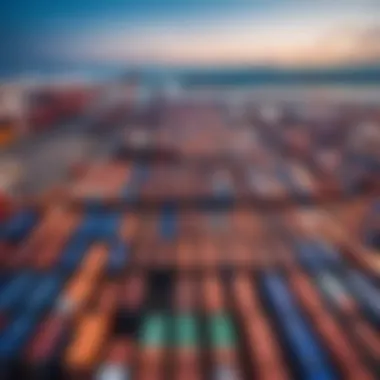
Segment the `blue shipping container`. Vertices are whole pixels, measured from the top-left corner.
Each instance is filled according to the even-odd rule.
[[[93,240],[89,238],[78,233],[78,230],[74,235],[69,241],[64,250],[57,265],[58,269],[67,271],[71,272],[75,270],[79,265],[85,255],[88,251],[91,245]]]
[[[97,213],[93,213],[86,215],[85,219],[79,229],[79,233],[91,238],[98,239],[112,239],[116,236],[118,232],[121,219],[121,213],[112,212],[114,213],[107,212],[103,213],[99,212]]]
[[[107,266],[107,270],[110,275],[113,275],[122,271],[126,266],[128,259],[130,250],[128,244],[120,241],[116,241],[111,247],[109,253]]]
[[[11,312],[20,305],[27,296],[28,298],[30,291],[34,289],[36,282],[36,278],[35,274],[29,273],[23,273],[17,275],[10,280],[2,290],[0,294],[0,310],[2,311]]]
[[[169,240],[174,239],[177,233],[177,213],[176,208],[170,205],[166,205],[161,212],[161,214],[159,223],[160,231],[160,235],[164,238]]]
[[[338,251],[336,250],[327,243],[323,241],[318,241],[310,239],[302,239],[294,236],[294,244],[296,251],[296,255],[300,262],[306,269],[312,273],[316,273],[331,268],[337,269],[338,268],[343,268],[345,265]]]
[[[46,308],[51,307],[59,293],[63,284],[63,277],[57,274],[50,274],[41,279],[37,287],[32,293],[25,306],[25,314],[30,315],[35,315],[42,312],[46,310]]]
[[[7,240],[18,241],[24,239],[25,237],[35,225],[37,221],[37,215],[35,211],[29,210],[23,210],[12,216],[1,228],[1,237]]]
[[[312,332],[297,309],[294,301],[285,283],[279,276],[271,274],[267,274],[263,276],[263,283],[264,289],[275,311],[277,321],[280,325],[291,350],[293,351],[301,371],[303,379],[320,379],[322,380],[335,379],[335,375],[326,359],[326,356],[319,345]]]
[[[36,320],[28,315],[24,314],[10,324],[3,332],[0,337],[0,359],[9,359],[15,357],[19,352],[22,348],[24,344],[32,333],[36,324]]]
[[[351,269],[346,272],[347,280],[347,284],[352,293],[362,306],[364,310],[370,317],[373,320],[380,325],[380,292],[378,288],[368,279],[364,275],[358,271],[353,269]]]

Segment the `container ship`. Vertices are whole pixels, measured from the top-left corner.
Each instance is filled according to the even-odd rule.
[[[380,372],[380,218],[380,197],[376,157],[341,143],[341,138],[327,139],[327,134],[347,135],[349,126],[338,109],[329,130],[317,126],[323,121],[306,119],[294,111],[260,112],[260,105],[247,104],[244,114],[232,112],[222,104],[174,100],[162,105],[159,119],[155,123],[127,124],[116,139],[111,154],[106,159],[83,162],[71,170],[67,180],[53,191],[49,189],[37,199],[22,202],[2,221],[0,240],[0,355],[1,377],[5,379],[147,379],[283,380],[290,379],[326,379],[376,380]],[[349,121],[354,123],[362,114],[357,112]]]

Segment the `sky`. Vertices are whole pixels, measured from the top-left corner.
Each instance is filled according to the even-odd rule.
[[[211,66],[248,65],[292,67],[315,67],[380,63],[380,0],[68,0],[62,1],[40,0],[14,0],[0,2],[0,48],[2,53],[0,67],[33,67],[53,65],[132,65]]]

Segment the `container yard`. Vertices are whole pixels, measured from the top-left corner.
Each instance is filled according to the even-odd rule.
[[[328,124],[303,108],[298,112],[286,104],[269,109],[249,98],[241,107],[227,105],[219,99],[207,102],[186,97],[160,102],[160,112],[152,118],[151,108],[140,109],[138,120],[128,118],[130,104],[116,114],[103,113],[100,118],[106,132],[95,122],[80,136],[100,136],[88,155],[78,155],[59,171],[65,172],[65,181],[45,181],[42,190],[19,198],[12,209],[2,214],[0,228],[0,379],[198,380],[245,380],[336,379],[365,380],[380,379],[380,214],[379,149],[360,149],[350,143],[360,121],[370,119],[375,128],[369,135],[372,142],[380,132],[380,120],[364,107],[356,106],[347,120],[344,106],[334,105],[334,117]],[[85,101],[84,94],[73,90],[62,102],[56,113],[74,114]]]

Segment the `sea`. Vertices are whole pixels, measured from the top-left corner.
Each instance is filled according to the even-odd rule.
[[[359,102],[380,104],[380,64],[368,66],[316,69],[282,69],[266,67],[203,68],[187,67],[161,67],[152,65],[139,67],[109,66],[69,66],[61,65],[36,67],[31,70],[21,69],[0,69],[0,83],[10,82],[23,80],[44,83],[48,83],[59,78],[78,80],[88,83],[106,83],[127,81],[131,78],[138,79],[142,95],[159,90],[165,89],[169,92],[180,93],[200,99],[206,99],[218,97],[237,99],[247,96],[253,100],[270,101],[284,100],[295,101],[328,101]]]

